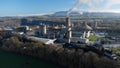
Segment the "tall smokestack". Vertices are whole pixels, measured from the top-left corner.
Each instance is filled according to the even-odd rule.
[[[71,25],[70,17],[68,15],[66,18],[67,27],[70,27]]]
[[[71,42],[70,38],[71,40],[72,34],[71,27],[71,23],[69,15],[66,17],[67,28],[67,32],[68,42],[69,44]]]
[[[79,6],[80,2],[80,0],[78,0],[78,1],[67,13],[66,21],[67,25],[67,29],[68,27],[67,31],[68,39],[68,43],[72,42],[71,41],[72,35],[71,27],[70,14],[73,10]]]
[[[69,44],[71,40],[69,39],[72,37],[71,24],[70,17],[70,13],[74,10],[75,10],[81,5],[86,4],[84,5],[88,4],[87,5],[91,7],[89,8],[92,8],[94,4],[94,3],[98,3],[102,1],[103,0],[78,0],[76,4],[70,9],[69,10],[67,13],[66,21],[67,23],[68,30],[68,34],[69,42],[68,40]]]

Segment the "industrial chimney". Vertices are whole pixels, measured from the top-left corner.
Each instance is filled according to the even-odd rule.
[[[71,23],[69,15],[66,17],[67,28],[67,32],[68,42],[69,43],[72,41],[70,39],[72,38],[72,34],[71,27]]]

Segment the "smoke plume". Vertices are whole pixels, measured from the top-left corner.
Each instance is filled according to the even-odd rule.
[[[88,5],[90,7],[95,7],[93,5],[94,3],[98,3],[104,0],[78,0],[76,4],[68,11],[68,14],[72,12],[70,11],[76,10],[79,6],[84,5]]]
[[[76,10],[79,6],[85,5],[89,6],[90,9],[98,9],[100,8],[96,7],[96,3],[97,4],[101,5],[101,6],[103,9],[104,10],[108,9],[114,5],[120,5],[120,1],[118,0],[78,0],[76,4],[68,11],[67,15],[69,15],[72,11]],[[104,3],[104,7],[103,5],[100,4],[103,3]]]
[[[106,8],[109,8],[114,5],[120,5],[120,1],[118,0],[109,0],[106,5]]]

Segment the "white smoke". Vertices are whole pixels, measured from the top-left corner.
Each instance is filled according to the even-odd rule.
[[[109,8],[114,5],[120,5],[120,0],[108,0],[107,5],[106,3],[106,8]]]
[[[76,4],[68,11],[68,16],[70,12],[71,14],[71,11],[76,10],[79,6],[83,5],[87,5],[91,7],[92,8],[95,6],[92,4],[97,3],[99,3],[103,1],[104,0],[78,0]]]
[[[78,0],[76,4],[68,11],[67,15],[69,15],[72,11],[76,10],[79,6],[85,5],[89,6],[89,9],[98,9],[100,8],[96,7],[97,4],[101,5],[103,9],[104,10],[108,9],[114,5],[120,5],[120,1],[118,0]],[[100,4],[103,2],[105,2],[105,1],[107,2],[103,4],[106,4],[104,6]]]

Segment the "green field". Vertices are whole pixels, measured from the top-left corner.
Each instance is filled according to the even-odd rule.
[[[0,52],[0,68],[58,68],[56,65],[49,63],[36,59],[32,58],[33,57],[23,56],[19,55],[7,52],[1,51]]]

